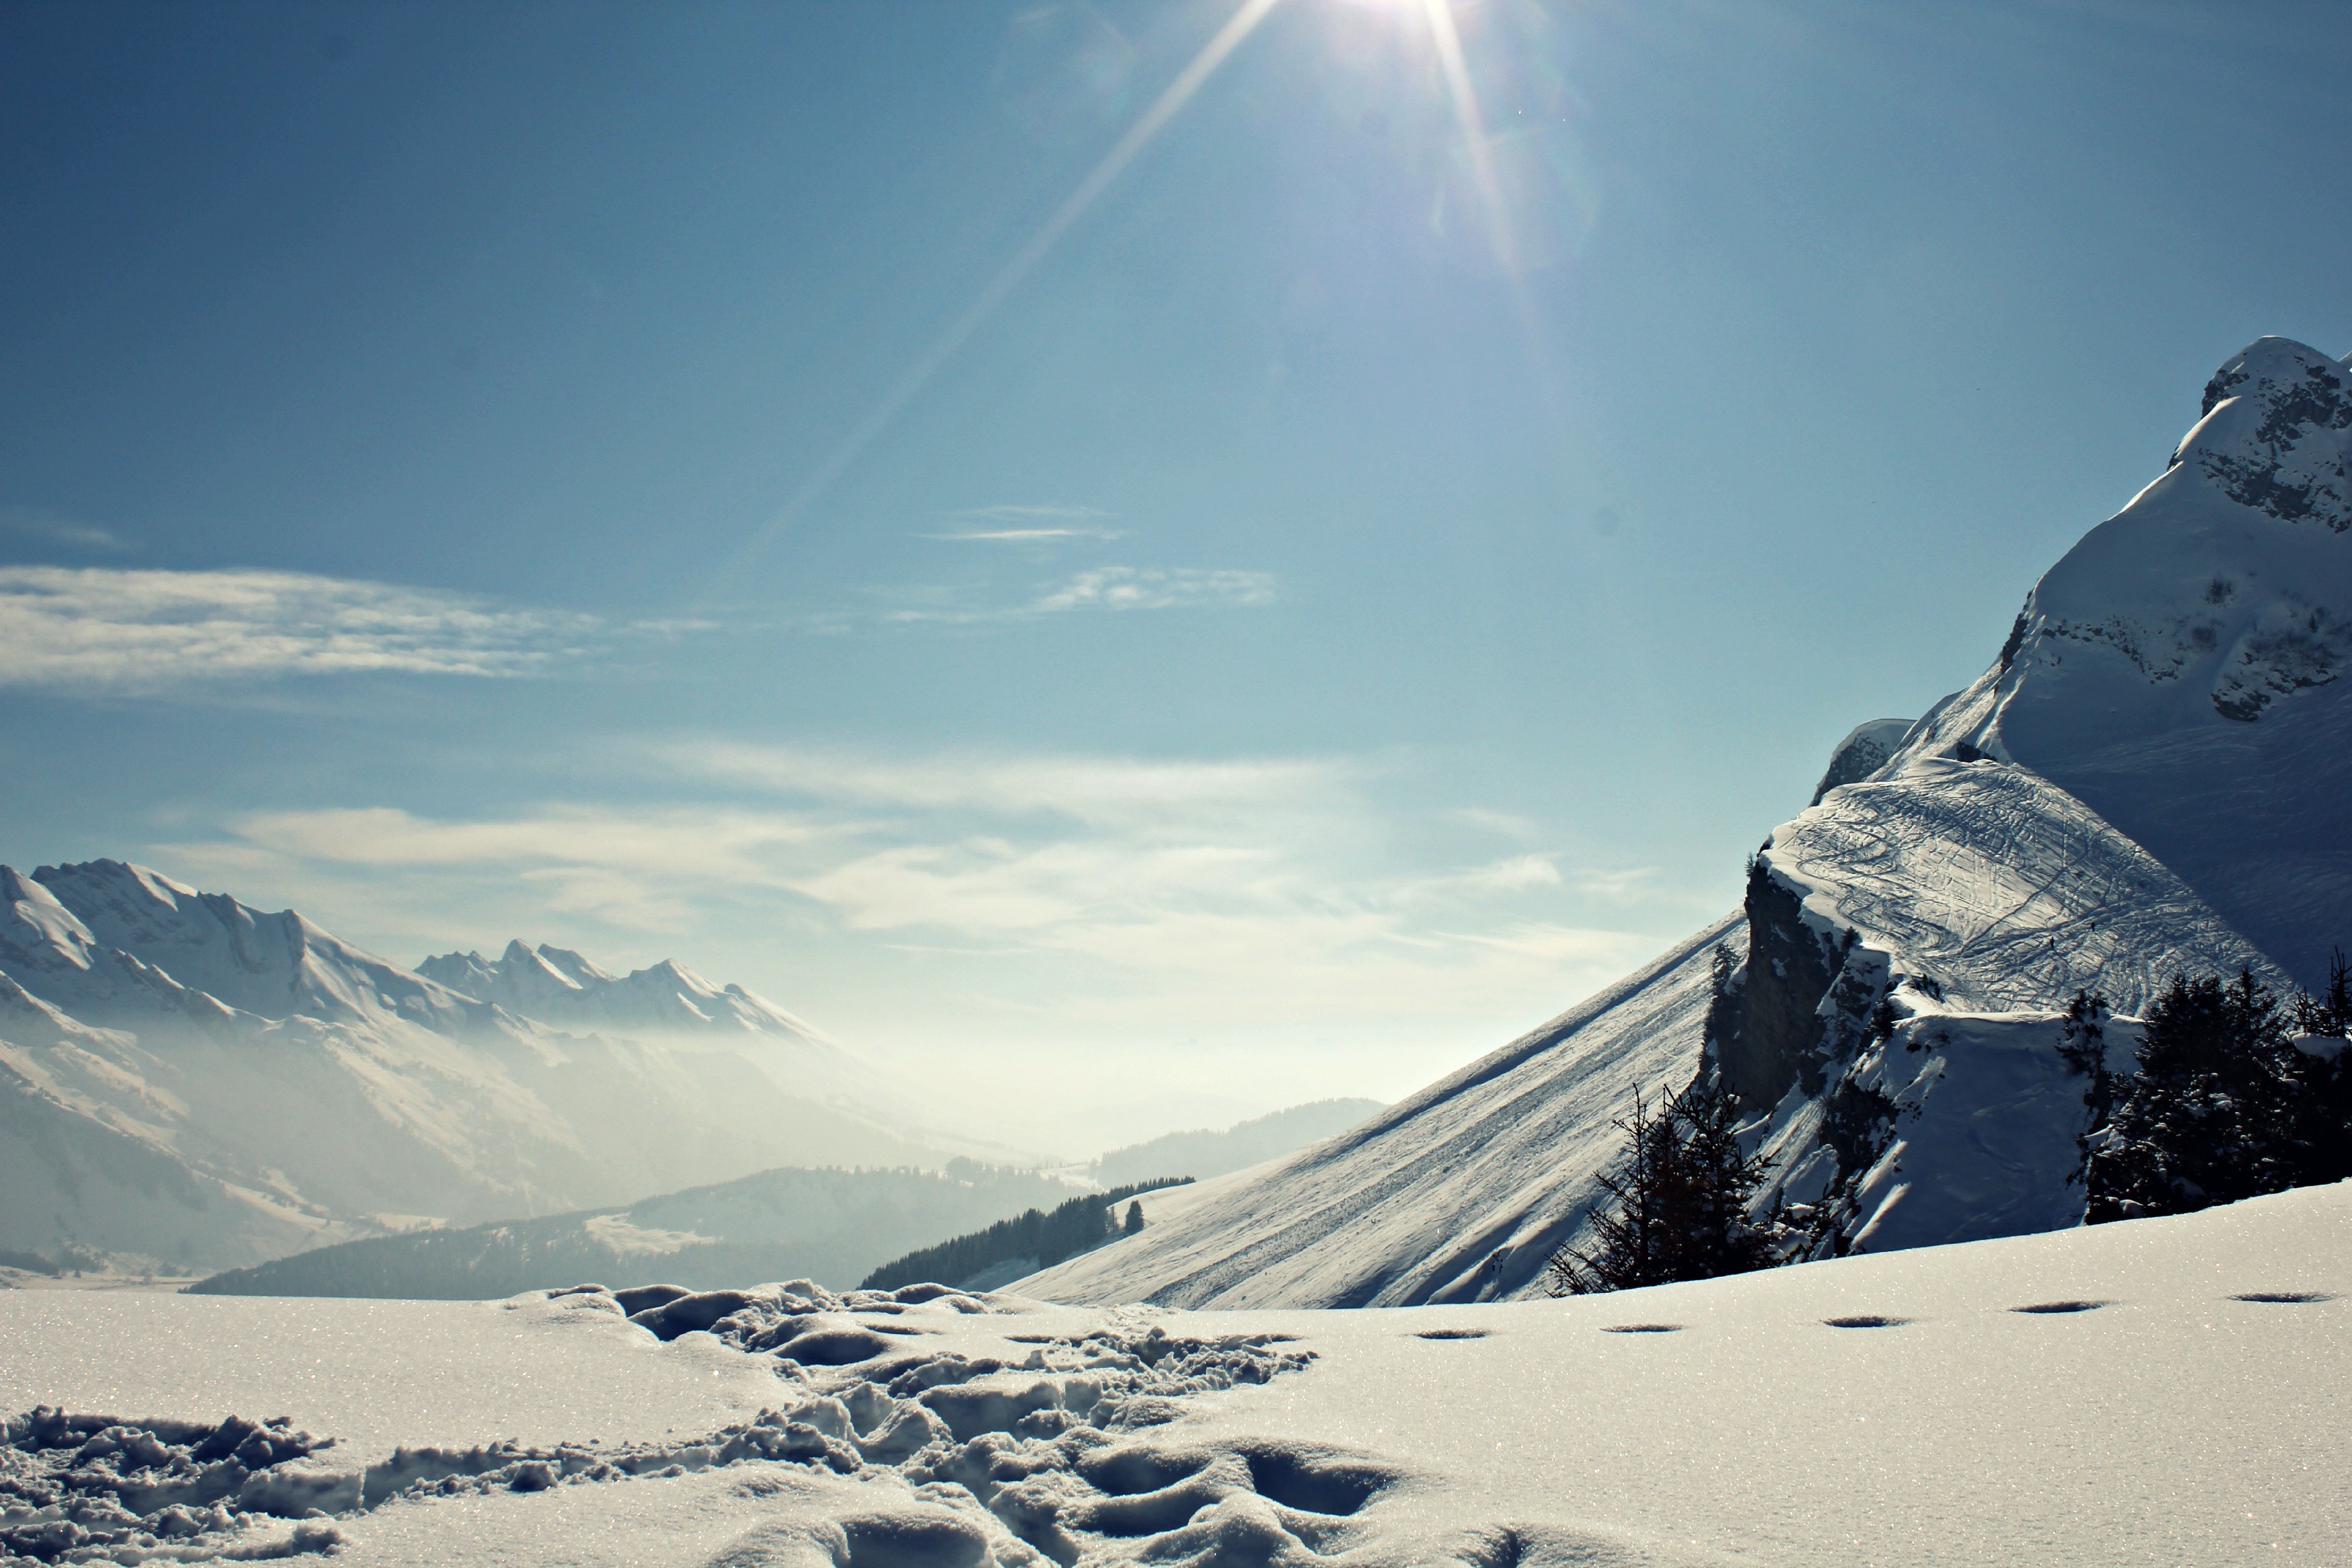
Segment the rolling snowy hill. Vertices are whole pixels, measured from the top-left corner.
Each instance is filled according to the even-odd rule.
[[[668,964],[614,982],[599,1033],[574,1033],[355,949],[291,911],[267,914],[131,865],[104,860],[21,873],[0,866],[0,1247],[54,1255],[68,1247],[185,1271],[248,1265],[304,1247],[445,1221],[576,1210],[784,1164],[938,1163],[932,1154],[852,1101],[863,1070],[839,1047],[740,988],[717,989]],[[694,1038],[627,1020],[665,1017],[659,997],[674,977],[677,998],[713,1002]],[[606,975],[580,961],[581,990]]]
[[[1771,833],[1756,859],[1742,910],[1578,1008],[1339,1137],[1200,1194],[1144,1232],[1019,1283],[1023,1292],[1078,1303],[1141,1300],[1187,1307],[1387,1305],[1531,1295],[1549,1254],[1582,1236],[1630,1095],[1717,1071],[1758,1115],[1749,1134],[1776,1163],[1762,1205],[1798,1204],[1811,1257],[1955,1242],[2080,1223],[2083,1192],[2068,1184],[2086,1112],[2054,1054],[2058,1010],[2077,987],[2097,988],[2127,1015],[2173,973],[2253,973],[2274,986],[2319,984],[2332,946],[2352,943],[2352,812],[2344,808],[2345,760],[2352,751],[2352,381],[2344,365],[2298,343],[2264,338],[2221,368],[2169,468],[2045,574],[1985,675],[1899,733],[1881,720],[1842,742],[1813,805]],[[2109,1033],[2111,1058],[2127,1066],[2129,1019]]]

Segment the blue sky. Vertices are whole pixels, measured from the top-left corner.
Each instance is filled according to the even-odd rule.
[[[1832,742],[1859,720],[1915,713],[1982,668],[2034,576],[2159,470],[2214,364],[2264,331],[2352,349],[2341,5],[1575,4],[1510,0],[1097,0],[1092,5],[864,3],[747,5],[9,5],[0,22],[0,739],[12,761],[0,860],[123,856],[321,923],[402,959],[524,935],[631,965],[671,955],[937,1074],[1056,1080],[1121,1131],[1245,1112],[1317,1093],[1401,1094],[1577,999],[1736,903],[1741,857],[1803,802]]]

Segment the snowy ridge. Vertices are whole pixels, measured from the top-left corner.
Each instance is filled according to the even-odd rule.
[[[1580,1231],[1633,1087],[1685,1084],[1705,1066],[1758,1113],[1749,1133],[1775,1165],[1758,1208],[1793,1204],[1809,1257],[1971,1240],[2081,1222],[2082,1189],[2070,1184],[2087,1111],[2056,1059],[2057,1012],[2078,987],[2101,990],[2123,1014],[2142,1007],[2172,973],[2253,973],[2273,987],[2318,984],[2334,944],[2352,944],[2352,813],[2343,808],[2344,758],[2352,757],[2352,382],[2342,364],[2300,344],[2264,338],[2222,366],[2170,468],[2042,576],[1990,669],[1912,726],[1874,721],[1841,742],[1811,808],[1773,832],[1756,858],[1739,925],[1705,932],[1633,980],[1343,1137],[1205,1195],[1163,1224],[1017,1285],[1051,1300],[1330,1307],[1536,1294],[1545,1253]]]
[[[344,942],[291,910],[269,914],[118,860],[18,871],[0,866],[0,1246],[50,1253],[68,1246],[199,1272],[253,1264],[303,1247],[414,1226],[583,1209],[785,1164],[905,1163],[924,1151],[847,1102],[859,1069],[840,1047],[739,988],[719,989],[671,964],[616,982],[622,996],[701,998],[703,1043],[688,1050],[647,1039],[568,1035]],[[590,981],[603,973],[566,953]]]
[[[1849,786],[1776,830],[1759,858],[1798,897],[1809,920],[1823,933],[1851,933],[1935,981],[1948,1001],[1985,1011],[2047,1005],[2082,987],[2105,990],[2118,1010],[2137,1013],[2177,971],[2227,973],[2247,965],[2275,986],[2292,982],[2174,874],[2067,793],[2024,769],[1928,757],[1894,778]]]
[[[624,975],[611,973],[575,952],[543,944],[534,949],[516,939],[497,960],[485,960],[478,952],[430,956],[418,964],[416,973],[453,992],[558,1027],[614,1027],[684,1033],[731,1031],[778,1035],[803,1041],[830,1044],[806,1023],[737,984],[719,986],[669,959]]]

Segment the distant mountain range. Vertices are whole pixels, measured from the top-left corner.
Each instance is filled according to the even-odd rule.
[[[551,1026],[631,1029],[688,1034],[741,1032],[772,1036],[829,1047],[806,1023],[737,984],[717,985],[672,960],[617,976],[572,951],[543,944],[534,950],[519,940],[511,942],[498,961],[487,961],[478,952],[429,956],[416,966],[416,973],[452,991]]]
[[[1104,1188],[1155,1182],[1174,1173],[1202,1179],[1226,1174],[1286,1153],[1355,1125],[1383,1108],[1381,1101],[1360,1099],[1334,1099],[1297,1105],[1240,1122],[1229,1128],[1179,1131],[1139,1143],[1106,1152],[1090,1163],[1087,1174]]]
[[[2058,1011],[2080,987],[2101,991],[2121,1014],[2142,1010],[2171,974],[2252,974],[2277,990],[2322,985],[2331,948],[2352,943],[2352,382],[2345,363],[2288,339],[2263,338],[2221,366],[2165,471],[2042,576],[1987,669],[1915,722],[1874,721],[1840,744],[1811,806],[1771,832],[1752,861],[1742,907],[1576,1009],[1353,1128],[1262,1171],[1183,1194],[1147,1229],[1011,1287],[1057,1300],[1199,1307],[1337,1307],[1491,1299],[1539,1293],[1545,1260],[1565,1243],[1584,1244],[1632,1094],[1715,1076],[1748,1108],[1748,1142],[1774,1161],[1758,1205],[1788,1205],[1817,1257],[1955,1242],[2080,1224],[2084,1083],[2057,1057]],[[2128,1071],[2135,1026],[2125,1016],[2107,1033],[2111,1067]],[[1823,651],[1867,658],[1823,625]],[[1887,593],[1927,595],[1933,585],[1888,582]]]
[[[674,963],[617,977],[562,949],[511,946],[497,964],[453,953],[413,971],[341,941],[292,910],[268,914],[120,860],[0,869],[0,1247],[45,1255],[113,1254],[127,1265],[199,1272],[251,1264],[300,1248],[434,1223],[574,1210],[780,1165],[942,1163],[950,1152],[894,1123],[865,1065],[818,1032],[740,986],[716,986]]]

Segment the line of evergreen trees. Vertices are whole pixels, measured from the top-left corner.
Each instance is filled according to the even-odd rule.
[[[2078,991],[2062,1027],[2061,1053],[2085,1079],[2095,1130],[2082,1140],[2088,1223],[2196,1210],[2244,1198],[2352,1176],[2352,979],[2339,950],[2322,996],[2300,995],[2288,1006],[2244,969],[2233,982],[2178,974],[2147,1011],[2135,1073],[2120,1079],[2105,1068],[2105,997]]]
[[[2116,1075],[2106,1067],[2105,996],[2079,990],[2061,1018],[2058,1051],[2085,1080],[2092,1131],[2081,1139],[2087,1223],[2184,1212],[2291,1188],[2352,1179],[2352,965],[2336,951],[2324,994],[2284,1002],[2242,969],[2234,982],[2178,974],[2147,1009],[2134,1073]],[[1741,1152],[1738,1101],[1711,1068],[1692,1087],[1653,1102],[1637,1090],[1631,1113],[1613,1121],[1626,1140],[1617,1163],[1599,1178],[1608,1196],[1586,1247],[1564,1247],[1548,1261],[1548,1286],[1554,1296],[1601,1292],[1749,1271],[1777,1263],[1778,1213],[1758,1226],[1747,1214],[1771,1162]],[[1721,1005],[1728,965],[1718,951],[1715,1000]],[[1892,1030],[1892,1011],[1884,1005],[1874,1030]]]
[[[1192,1183],[1192,1176],[1160,1178],[1072,1198],[1047,1211],[1032,1208],[1019,1215],[902,1257],[874,1269],[861,1283],[861,1289],[891,1289],[919,1282],[960,1283],[1004,1262],[1032,1258],[1040,1269],[1108,1242],[1121,1233],[1132,1234],[1144,1228],[1140,1208],[1129,1200],[1143,1193]],[[1118,1204],[1129,1203],[1123,1226],[1114,1217]]]

